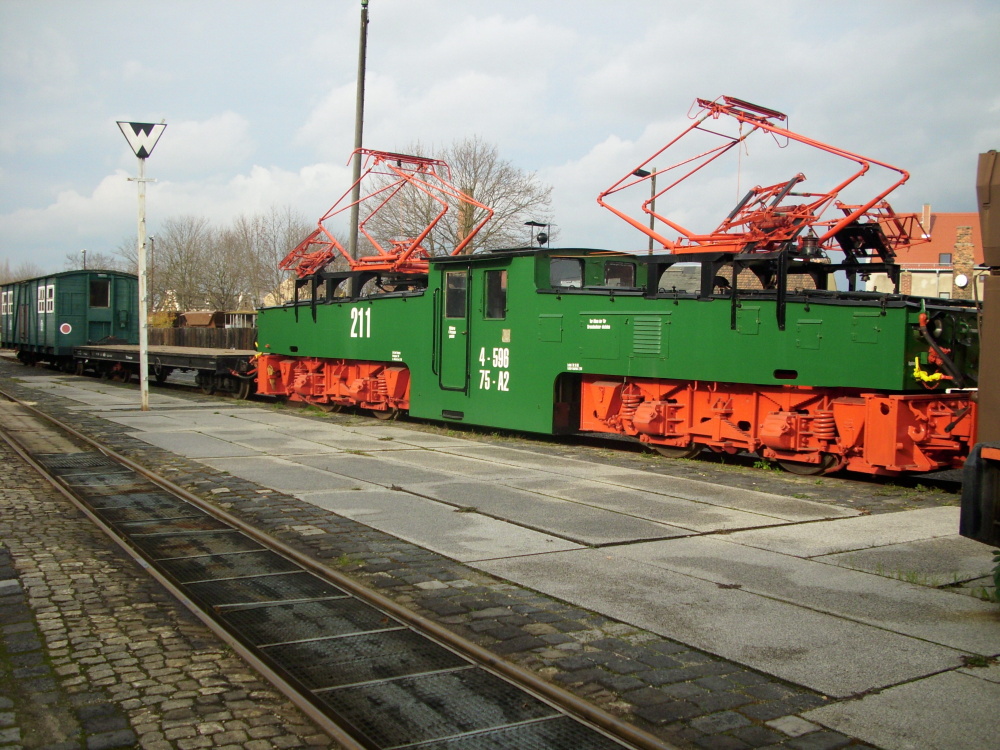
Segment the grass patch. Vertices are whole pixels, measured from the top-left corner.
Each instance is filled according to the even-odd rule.
[[[753,464],[753,469],[782,473],[781,467],[773,463],[769,460],[765,458],[757,459]]]

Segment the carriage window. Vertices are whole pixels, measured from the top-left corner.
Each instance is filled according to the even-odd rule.
[[[507,288],[507,271],[503,270],[485,271],[486,298],[485,303],[485,318],[490,319],[505,319]]]
[[[583,260],[568,258],[552,258],[550,262],[550,285],[555,288],[583,288]]]
[[[466,312],[467,274],[463,271],[446,273],[445,318],[465,318]]]
[[[44,313],[45,303],[45,287],[40,285],[37,289],[36,300],[37,298],[36,309],[36,313]]]
[[[50,313],[54,312],[55,292],[55,286],[51,284],[46,287],[45,313]]]
[[[605,266],[605,278],[604,285],[608,287],[635,287],[635,265],[631,263],[617,262],[608,262]]]
[[[92,279],[90,283],[90,299],[89,306],[93,308],[106,308],[110,307],[110,279]]]

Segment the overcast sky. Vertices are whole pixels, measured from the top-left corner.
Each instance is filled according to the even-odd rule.
[[[912,179],[891,197],[896,210],[974,211],[976,154],[1000,146],[1000,5],[994,0],[696,2],[661,0],[370,0],[365,146],[397,152],[418,141],[429,150],[475,135],[497,146],[501,156],[553,186],[553,211],[561,245],[642,250],[647,239],[596,204],[596,196],[678,133],[694,99],[731,95],[785,112],[798,132],[908,169]],[[147,163],[149,232],[168,217],[201,216],[221,226],[237,215],[288,205],[314,222],[350,185],[360,0],[147,0],[0,0],[0,261],[33,261],[46,271],[61,271],[66,253],[109,252],[136,233],[136,161],[115,121],[167,122],[167,129]],[[666,214],[717,223],[735,203],[736,158],[730,164],[734,185],[685,197],[678,192]],[[784,157],[773,183],[802,170],[811,180],[825,171],[805,155],[800,163]],[[750,148],[741,159],[763,158],[764,149]]]

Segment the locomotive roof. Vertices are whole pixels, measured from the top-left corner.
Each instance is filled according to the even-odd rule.
[[[638,253],[592,248],[500,248],[470,255],[438,256],[430,258],[431,264],[446,264],[476,262],[487,262],[499,257],[554,256],[563,256],[567,255],[580,256],[599,256],[633,258],[649,257]]]

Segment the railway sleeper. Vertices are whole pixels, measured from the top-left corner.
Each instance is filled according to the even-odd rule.
[[[975,432],[975,405],[967,393],[943,394],[901,394],[865,393],[835,388],[759,386],[740,384],[585,376],[581,382],[580,430],[629,435],[670,457],[690,457],[705,449],[720,453],[753,452],[799,474],[822,474],[842,469],[878,475],[895,475],[905,472],[927,472],[960,466]]]

